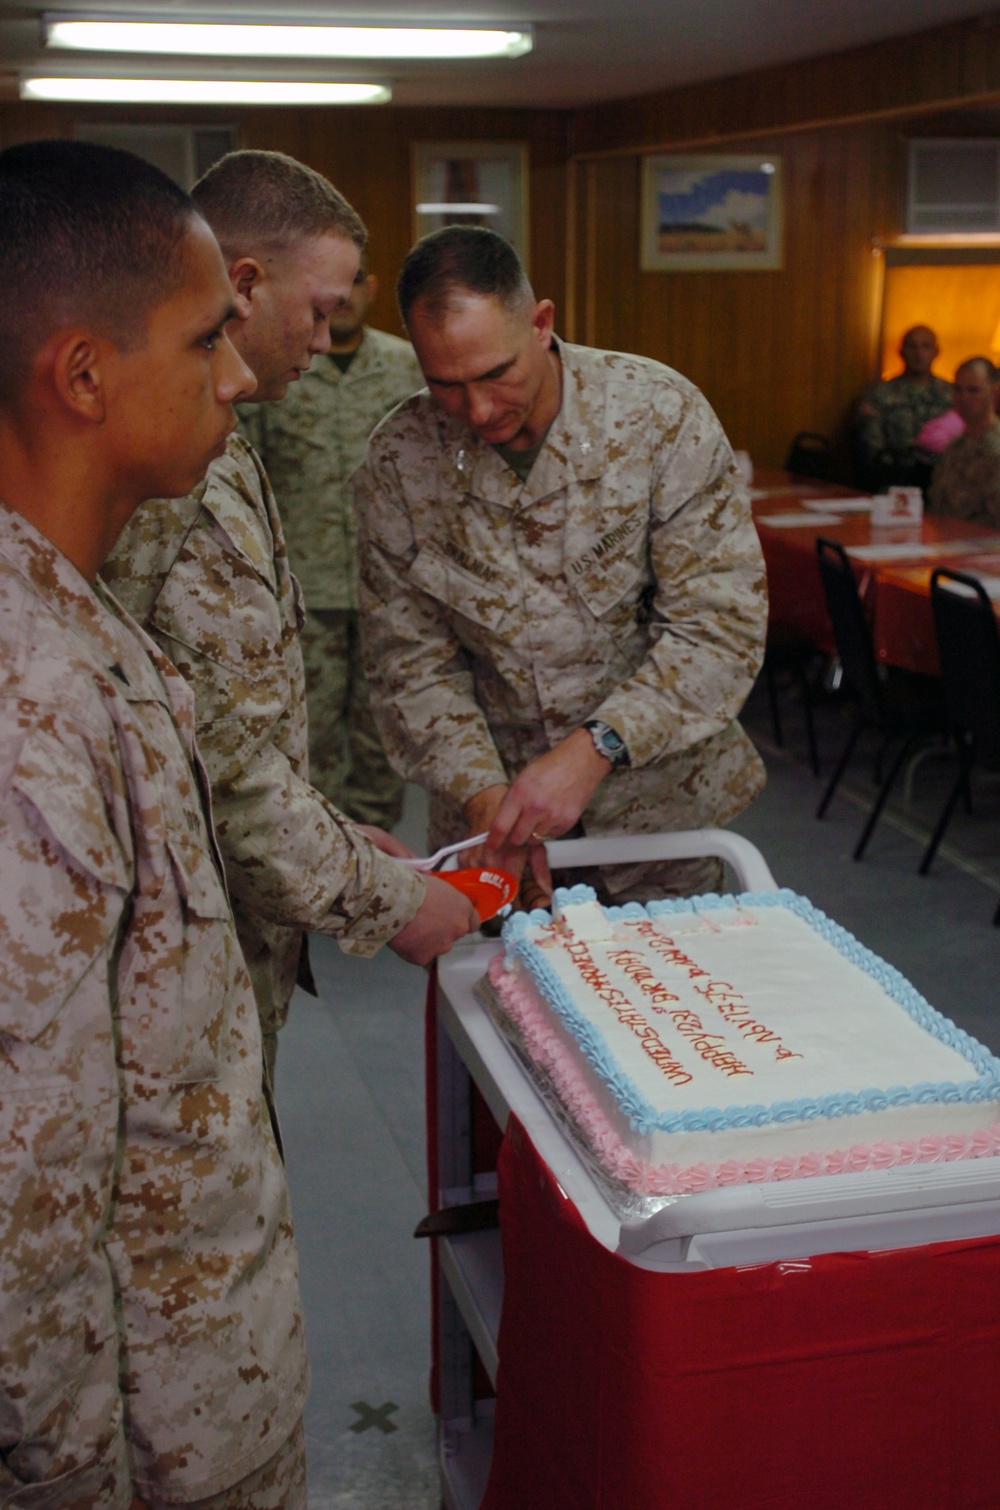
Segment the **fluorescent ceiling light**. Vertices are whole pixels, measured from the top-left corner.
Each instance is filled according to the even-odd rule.
[[[260,24],[127,20],[88,20],[45,18],[46,44],[50,47],[116,52],[155,54],[317,58],[454,58],[517,57],[531,50],[533,43],[531,29],[503,30],[420,27]]]
[[[496,215],[501,213],[501,206],[490,203],[468,202],[423,202],[416,205],[416,213],[421,214],[457,214]]]
[[[23,77],[20,86],[21,99],[104,103],[260,105],[321,105],[381,103],[391,99],[391,90],[382,84],[267,80],[203,80],[152,78]]]

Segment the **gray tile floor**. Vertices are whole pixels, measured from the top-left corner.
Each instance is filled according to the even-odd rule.
[[[313,941],[319,1000],[297,996],[281,1040],[277,1086],[299,1242],[314,1384],[307,1413],[311,1510],[431,1510],[439,1504],[428,1390],[428,1250],[409,1235],[425,1210],[423,1168],[423,975],[384,950],[372,963],[350,959],[325,940]],[[930,788],[947,780],[945,769],[921,775],[914,809],[896,805],[860,866],[849,859],[870,793],[862,765],[822,825],[811,818],[820,787],[805,767],[794,734],[798,710],[788,714],[791,757],[774,749],[763,704],[755,698],[746,719],[765,752],[771,778],[763,796],[734,826],[762,848],[778,881],[803,893],[903,970],[934,1003],[1000,1053],[1000,1000],[996,986],[1000,932],[990,926],[1000,887],[1000,789],[987,783],[977,796],[977,818],[959,824],[949,852],[926,881],[915,874],[921,839],[938,800]],[[401,833],[415,848],[422,847],[423,801],[413,791]],[[832,753],[842,727],[835,711],[824,715],[823,741]]]
[[[426,975],[383,950],[373,962],[350,958],[326,939],[313,939],[312,960],[320,996],[315,1000],[297,992],[280,1045],[276,1086],[296,1225],[314,1381],[306,1415],[311,1510],[428,1510],[439,1505],[433,1423],[428,1401],[429,1333],[429,1250],[410,1235],[426,1210],[424,1164],[423,1009]],[[415,848],[421,844],[422,800],[415,791],[401,832]]]

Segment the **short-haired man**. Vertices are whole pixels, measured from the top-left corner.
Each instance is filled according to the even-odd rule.
[[[917,325],[905,332],[898,352],[905,366],[902,373],[869,386],[859,402],[856,419],[855,442],[860,484],[876,492],[891,484],[924,485],[934,458],[933,454],[916,446],[916,439],[925,422],[944,414],[952,404],[951,384],[931,371],[939,352],[936,334],[927,326]]]
[[[735,719],[761,663],[766,621],[765,577],[759,545],[723,430],[702,395],[684,378],[653,360],[575,346],[554,338],[552,301],[536,300],[512,246],[491,230],[453,226],[427,237],[410,252],[399,279],[400,308],[430,391],[409,399],[376,431],[356,480],[366,659],[387,748],[402,770],[432,791],[433,840],[487,830],[492,853],[533,845],[532,868],[546,881],[541,839],[570,833],[651,832],[728,822],[763,785],[763,767]],[[608,893],[620,897],[714,888],[721,877],[715,862],[686,862],[670,867],[623,867],[602,879]]]
[[[302,640],[309,722],[310,780],[352,819],[392,830],[402,813],[403,784],[388,762],[371,711],[359,649],[355,518],[348,491],[348,479],[362,459],[369,434],[389,411],[423,385],[420,369],[410,343],[365,323],[379,285],[364,256],[350,293],[330,314],[330,351],[317,357],[281,403],[250,405],[241,415],[248,436],[263,461],[279,504],[291,566],[303,591],[307,611]]]
[[[289,568],[279,516],[265,472],[248,442],[235,434],[200,488],[185,499],[153,500],[142,506],[123,533],[105,573],[115,590],[191,684],[196,697],[198,743],[212,780],[213,811],[242,945],[260,1009],[267,1063],[273,1075],[278,1034],[300,971],[305,929],[332,934],[356,952],[372,953],[384,941],[412,962],[424,963],[478,923],[470,905],[443,881],[418,877],[392,856],[407,852],[386,834],[368,835],[345,819],[308,781],[306,705],[299,635],[303,617],[301,594]],[[323,176],[280,153],[250,151],[231,154],[215,165],[194,188],[193,199],[217,235],[229,270],[237,318],[229,326],[231,339],[257,378],[256,400],[279,399],[315,356],[329,349],[329,316],[352,287],[366,233],[354,210]]]
[[[252,391],[253,378],[224,335],[233,297],[216,241],[185,195],[160,172],[128,154],[68,141],[25,144],[0,154],[0,696],[0,1423],[0,1502],[49,1510],[133,1510],[197,1504],[201,1510],[305,1510],[305,1465],[300,1421],[308,1374],[287,1190],[261,1083],[259,1026],[210,829],[207,782],[195,750],[193,702],[184,681],[99,584],[98,568],[129,514],[147,493],[187,493],[224,448],[235,401]]]
[[[936,464],[929,488],[928,506],[932,511],[1000,528],[1000,424],[996,412],[998,372],[987,357],[973,357],[962,363],[956,371],[953,388],[954,408],[965,424],[965,430],[944,449]]]

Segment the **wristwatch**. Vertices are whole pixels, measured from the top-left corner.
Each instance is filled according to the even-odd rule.
[[[590,734],[597,752],[610,761],[613,768],[626,767],[630,765],[630,756],[625,742],[615,729],[602,719],[587,719],[582,725]]]

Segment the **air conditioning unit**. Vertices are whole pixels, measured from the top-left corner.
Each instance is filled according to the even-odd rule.
[[[128,150],[152,163],[170,176],[187,192],[209,167],[237,145],[236,127],[184,125],[139,125],[108,123],[80,124],[75,127],[75,139]]]
[[[914,235],[1000,233],[1000,139],[927,139],[912,139],[909,144],[909,167],[907,231]]]

